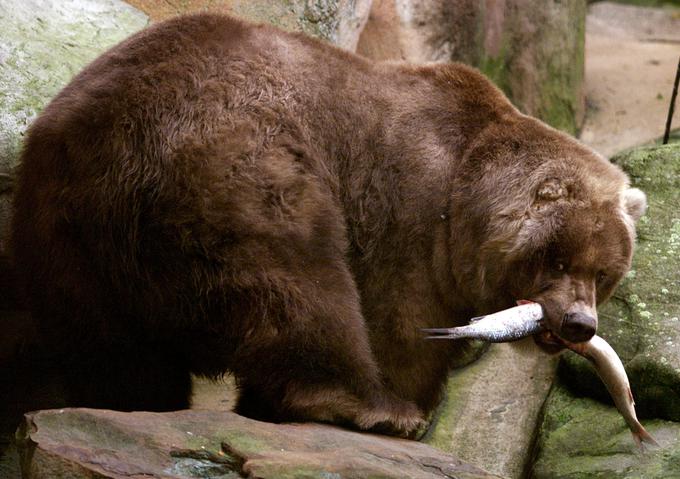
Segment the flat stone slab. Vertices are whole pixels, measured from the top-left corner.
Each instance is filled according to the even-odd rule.
[[[131,413],[89,409],[62,409],[28,413],[17,435],[24,479],[71,478],[209,478],[218,479],[249,477],[266,479],[305,478],[396,478],[431,479],[438,478],[479,479],[500,478],[419,442],[349,431],[333,426],[317,424],[272,424],[251,420],[229,412],[188,410],[168,413],[135,412]]]
[[[470,463],[509,478],[522,478],[530,458],[539,414],[555,376],[557,358],[543,353],[530,338],[517,343],[493,344],[480,359],[464,368],[454,371],[447,384],[446,396],[431,427],[431,431],[425,438],[425,442],[453,454]]]

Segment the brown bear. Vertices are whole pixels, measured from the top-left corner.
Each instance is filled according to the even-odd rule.
[[[468,318],[512,306],[518,298],[542,303],[551,333],[575,342],[589,339],[596,331],[596,304],[606,299],[629,267],[634,244],[634,223],[646,207],[643,193],[630,189],[623,171],[577,141],[516,110],[498,89],[474,69],[458,64],[418,66],[374,63],[305,36],[216,15],[202,14],[173,19],[140,32],[95,60],[54,99],[28,130],[15,200],[13,250],[28,302],[53,367],[66,372],[70,404],[129,409],[164,410],[188,406],[191,373],[213,377],[232,372],[240,390],[237,413],[270,421],[310,420],[342,423],[358,428],[410,434],[436,405],[451,362],[462,346],[457,342],[424,342],[421,328],[464,324]],[[551,337],[538,340],[551,350]]]

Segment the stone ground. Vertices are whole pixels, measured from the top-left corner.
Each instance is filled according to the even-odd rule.
[[[228,479],[250,478],[267,479],[339,479],[343,478],[424,479],[450,478],[465,479],[501,479],[422,443],[350,431],[338,427],[316,424],[273,424],[251,420],[229,412],[188,410],[166,413],[133,412],[129,413],[90,409],[55,409],[30,413],[17,433],[17,441],[21,448],[25,474],[33,479],[78,478],[101,478],[120,479],[129,478],[164,479],[195,478]]]

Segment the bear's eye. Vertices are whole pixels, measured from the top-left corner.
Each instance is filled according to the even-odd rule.
[[[607,274],[603,271],[599,271],[597,274],[596,278],[597,284],[600,284],[604,282],[607,277]]]
[[[554,265],[554,269],[559,272],[561,272],[565,270],[566,268],[565,263],[562,261],[556,261]]]

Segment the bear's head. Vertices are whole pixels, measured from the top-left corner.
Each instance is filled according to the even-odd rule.
[[[618,167],[580,143],[534,119],[520,115],[513,115],[504,121],[489,127],[467,153],[464,165],[466,173],[458,194],[454,193],[454,214],[459,220],[452,233],[458,239],[467,237],[466,245],[452,244],[451,248],[460,256],[453,261],[457,283],[467,282],[470,301],[487,312],[511,306],[516,300],[531,300],[543,305],[548,333],[539,337],[546,349],[553,350],[561,343],[554,336],[573,342],[587,341],[595,334],[597,327],[597,305],[610,297],[617,285],[630,268],[635,238],[635,224],[646,210],[646,196],[639,190],[629,187],[628,178]]]
[[[579,197],[574,191],[584,187],[577,181],[552,177],[539,182],[533,193],[534,197],[518,236],[526,242],[522,252],[523,264],[516,266],[523,275],[517,275],[513,288],[515,296],[538,302],[543,306],[546,323],[551,333],[539,336],[539,341],[559,345],[552,334],[572,342],[588,341],[596,332],[598,320],[596,306],[609,298],[620,281],[630,268],[635,236],[635,224],[647,208],[645,195],[639,190],[622,185],[619,194],[612,198]]]

